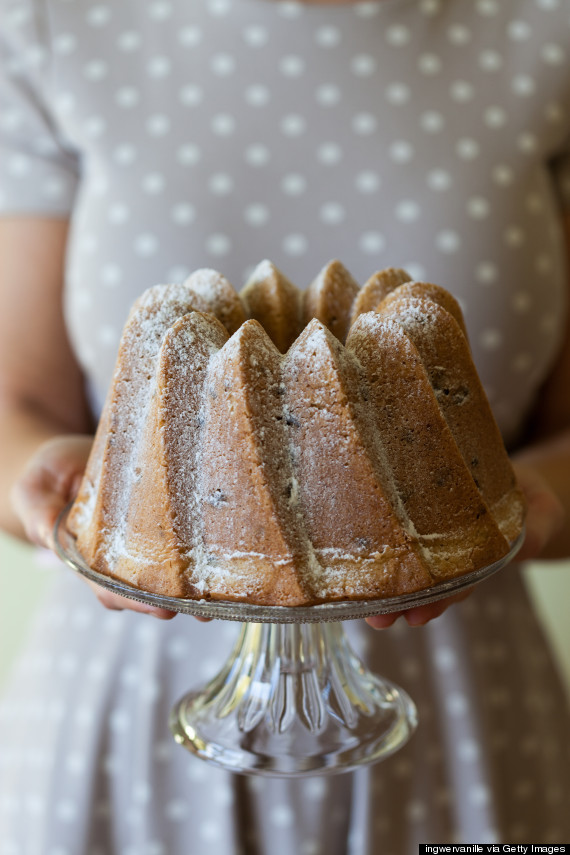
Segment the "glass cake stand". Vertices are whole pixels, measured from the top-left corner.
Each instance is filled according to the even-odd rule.
[[[199,757],[235,773],[287,777],[339,773],[382,760],[404,746],[418,725],[415,705],[405,691],[384,678],[370,673],[349,645],[341,622],[421,606],[455,594],[494,574],[511,561],[523,542],[523,533],[503,559],[487,567],[410,595],[363,601],[349,601],[306,607],[273,607],[231,602],[181,599],[144,592],[128,584],[102,575],[88,567],[76,548],[75,539],[66,529],[67,507],[55,525],[55,543],[58,556],[74,570],[112,592],[149,605],[195,616],[243,622],[241,633],[226,663],[210,683],[181,697],[170,714],[170,727],[177,742]]]

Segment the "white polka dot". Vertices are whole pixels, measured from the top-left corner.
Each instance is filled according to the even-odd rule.
[[[281,183],[281,187],[284,193],[288,195],[299,195],[305,192],[307,186],[307,182],[304,176],[296,173],[292,173],[285,176],[284,177]]]
[[[299,256],[305,253],[308,248],[308,242],[306,237],[302,234],[294,233],[285,237],[283,241],[283,249],[288,255]]]
[[[229,114],[224,113],[222,114],[218,114],[212,118],[211,127],[213,133],[219,136],[227,136],[232,134],[235,129],[235,120],[233,116]]]
[[[257,107],[264,106],[270,101],[270,90],[265,86],[260,84],[256,84],[248,87],[245,91],[244,96],[246,101],[252,106]]]
[[[356,76],[363,77],[372,75],[376,69],[376,61],[373,56],[366,54],[361,54],[353,58],[351,62],[351,70]]]
[[[189,814],[190,810],[190,803],[182,799],[175,799],[167,803],[165,810],[166,817],[173,822],[179,822],[184,821]]]
[[[170,59],[165,56],[156,56],[151,59],[147,65],[147,72],[150,77],[154,79],[162,79],[167,77],[171,72],[172,65]]]
[[[389,44],[396,46],[405,46],[411,41],[411,35],[409,29],[402,25],[397,24],[388,27],[386,31],[386,38]]]
[[[457,656],[454,650],[449,647],[440,647],[435,649],[434,659],[437,669],[444,671],[449,671],[454,669],[457,664]]]
[[[329,48],[335,47],[341,42],[341,32],[338,28],[331,25],[325,25],[318,28],[315,34],[315,40],[320,47]]]
[[[371,254],[372,255],[380,253],[385,249],[385,239],[383,235],[378,232],[370,231],[361,235],[359,242],[360,249],[367,254]]]
[[[420,124],[423,130],[429,133],[435,133],[441,131],[445,124],[445,120],[442,114],[435,111],[425,111],[420,117]]]
[[[220,17],[224,16],[228,14],[231,8],[231,0],[208,0],[208,10],[211,15],[216,17]]]
[[[440,72],[442,65],[441,60],[436,54],[423,54],[417,61],[419,71],[426,76],[434,75]]]
[[[355,133],[362,136],[371,134],[376,130],[378,123],[376,116],[368,112],[362,112],[353,116],[351,123],[352,128]]]
[[[536,85],[534,81],[530,76],[521,74],[514,77],[511,84],[514,92],[518,95],[525,97],[531,96],[536,91]]]
[[[356,186],[359,191],[366,194],[375,192],[381,187],[381,180],[379,175],[372,171],[366,170],[357,174],[355,181]]]
[[[300,17],[304,11],[301,2],[298,0],[282,0],[284,1],[277,4],[277,11],[283,18],[294,19]]]
[[[420,822],[426,818],[427,810],[425,803],[418,800],[415,800],[408,803],[406,807],[406,814],[409,821],[414,822]]]
[[[498,277],[498,271],[496,265],[491,262],[481,262],[476,269],[476,279],[481,283],[487,285],[497,281]]]
[[[104,134],[107,126],[106,122],[101,116],[91,116],[84,121],[83,128],[85,135],[93,139],[96,139]]]
[[[525,313],[531,308],[532,304],[532,298],[531,294],[527,292],[522,291],[515,294],[512,299],[512,305],[514,310],[521,313]]]
[[[489,351],[496,350],[502,343],[502,333],[498,329],[488,328],[483,330],[479,337],[479,341],[482,348]]]
[[[428,185],[432,190],[439,191],[444,191],[450,188],[452,184],[452,179],[450,174],[446,171],[442,169],[437,169],[429,172],[427,176],[427,181]]]
[[[471,33],[468,28],[461,24],[452,24],[447,31],[447,35],[450,42],[456,45],[463,45],[471,41]]]
[[[525,240],[525,235],[522,229],[516,226],[511,226],[505,231],[504,238],[506,245],[512,248],[517,248],[524,244]]]
[[[245,28],[243,32],[243,37],[246,43],[251,47],[262,47],[267,43],[269,36],[268,31],[263,26],[257,25],[250,25]]]
[[[72,800],[67,799],[57,803],[55,810],[56,817],[61,821],[65,823],[72,823],[77,817],[77,806]]]
[[[532,368],[534,361],[533,356],[525,351],[516,355],[511,362],[512,369],[518,373],[526,373]]]
[[[199,45],[203,37],[202,31],[197,26],[189,26],[181,29],[178,33],[178,39],[183,46],[193,48]]]
[[[386,89],[386,97],[389,102],[395,105],[399,105],[407,103],[410,100],[411,94],[409,87],[403,83],[398,82],[389,85]]]
[[[122,166],[127,166],[133,163],[137,157],[137,150],[133,145],[124,143],[116,147],[113,153],[113,157],[116,163]]]
[[[559,45],[555,43],[548,43],[541,48],[541,57],[544,62],[551,65],[563,65],[566,61],[566,54],[563,48]]]
[[[326,143],[320,146],[317,151],[317,159],[322,163],[326,165],[333,165],[339,162],[342,157],[342,150],[338,144],[332,142]]]
[[[565,112],[563,107],[559,104],[555,102],[551,102],[546,105],[544,110],[544,114],[548,122],[557,123],[562,121],[565,116]]]
[[[281,130],[285,135],[294,137],[302,135],[306,129],[306,121],[303,116],[296,114],[290,114],[283,117],[280,123]]]
[[[323,106],[334,106],[341,100],[341,92],[339,88],[332,84],[325,84],[318,88],[315,93],[316,100]]]
[[[244,153],[245,159],[251,166],[258,167],[265,165],[270,160],[270,153],[266,146],[259,144],[253,144],[246,149]]]
[[[458,80],[453,83],[450,88],[450,95],[452,99],[459,103],[464,103],[470,101],[474,95],[474,87],[468,81]]]
[[[126,109],[133,107],[139,103],[140,99],[140,92],[133,87],[123,87],[115,92],[115,100],[119,107]]]
[[[195,207],[188,203],[179,203],[172,208],[171,215],[172,221],[178,225],[186,225],[194,222],[196,215]]]
[[[493,178],[495,182],[501,186],[507,186],[511,184],[514,178],[512,170],[509,166],[501,164],[494,168],[493,173]]]
[[[7,162],[7,169],[9,174],[15,177],[21,177],[30,173],[31,169],[31,162],[30,158],[23,154],[16,154],[11,156]]]
[[[111,18],[111,11],[109,7],[101,5],[97,5],[90,8],[86,15],[86,19],[88,24],[93,27],[100,27],[106,25]]]
[[[442,252],[446,254],[454,253],[460,248],[461,242],[459,235],[455,232],[451,230],[444,230],[437,235],[436,240],[436,247]]]
[[[496,106],[491,106],[484,111],[484,119],[485,123],[488,127],[495,128],[503,127],[507,120],[507,115],[503,108]]]
[[[295,55],[290,55],[283,58],[280,63],[280,71],[286,76],[293,77],[297,77],[303,74],[305,66],[304,60],[300,57]]]
[[[467,204],[467,211],[470,216],[475,219],[485,219],[490,214],[490,206],[488,201],[481,197],[472,197]]]
[[[234,185],[234,180],[228,173],[217,173],[212,175],[209,181],[209,186],[210,192],[216,195],[226,195],[232,192]]]
[[[344,221],[346,217],[346,212],[343,206],[337,202],[328,202],[321,206],[319,213],[320,218],[326,225],[337,225]]]
[[[199,834],[202,839],[210,843],[220,840],[222,833],[222,829],[219,823],[215,821],[204,821],[199,824]]]
[[[400,222],[407,223],[415,222],[420,217],[421,209],[417,202],[410,200],[403,200],[396,206],[395,213],[396,217]]]
[[[540,195],[532,193],[526,197],[525,201],[525,205],[528,211],[533,214],[537,214],[543,212],[543,201]]]
[[[522,133],[517,139],[517,147],[523,152],[528,154],[533,153],[537,150],[538,144],[537,138],[533,134],[529,133]]]
[[[468,700],[464,694],[457,692],[453,692],[448,694],[445,700],[445,705],[447,710],[451,716],[462,716],[468,711],[469,707]]]
[[[151,173],[143,177],[142,186],[144,192],[150,195],[155,195],[160,193],[164,190],[165,184],[165,179],[163,175],[159,173]]]
[[[166,2],[166,0],[157,0],[152,3],[148,11],[149,17],[155,20],[165,20],[171,17],[172,13],[172,6],[170,2]]]
[[[441,10],[441,0],[420,0],[420,10],[424,15],[429,17],[437,15]]]
[[[52,44],[53,46],[54,53],[64,56],[71,54],[77,49],[77,40],[74,34],[70,33],[62,33],[54,37]]]
[[[140,34],[134,31],[128,31],[123,33],[118,37],[117,42],[118,48],[124,52],[130,52],[136,50],[141,46],[142,40]]]
[[[510,22],[507,26],[507,31],[508,37],[514,41],[524,41],[530,39],[532,33],[532,29],[529,23],[521,19],[517,19]]]
[[[231,242],[228,236],[221,234],[214,234],[209,236],[206,242],[206,248],[209,253],[216,256],[222,256],[227,254],[231,248]]]
[[[269,210],[265,205],[257,203],[259,204],[252,204],[247,207],[244,212],[244,218],[251,226],[256,227],[264,225],[269,218]]]
[[[474,140],[470,138],[463,138],[458,141],[456,147],[457,156],[464,160],[473,160],[479,155],[479,144]]]
[[[152,797],[152,789],[149,783],[145,781],[137,781],[133,786],[131,794],[131,797],[133,801],[139,804],[148,804]]]
[[[392,144],[389,149],[389,155],[392,160],[397,163],[402,164],[408,163],[413,158],[414,152],[413,146],[408,142],[400,139]]]
[[[288,806],[284,804],[276,805],[269,810],[269,817],[271,824],[279,828],[284,828],[291,827],[295,820],[295,816],[293,810]]]
[[[484,71],[493,72],[500,70],[503,66],[504,63],[503,58],[500,54],[492,50],[486,50],[481,52],[478,59],[480,68]]]
[[[551,257],[546,254],[541,254],[536,258],[535,265],[536,272],[542,275],[548,275],[552,270],[552,261]]]
[[[169,132],[171,123],[170,119],[167,115],[161,114],[156,114],[149,117],[146,122],[146,127],[149,134],[155,137],[163,136]]]
[[[477,0],[477,10],[481,15],[486,16],[493,16],[497,14],[499,10],[497,0]]]
[[[221,77],[231,75],[235,70],[235,59],[229,54],[222,53],[216,54],[210,59],[210,68],[214,74]]]
[[[135,253],[143,257],[148,257],[155,254],[158,250],[159,244],[157,237],[150,233],[143,233],[135,238],[134,247]]]
[[[200,161],[202,157],[202,153],[198,147],[192,143],[188,143],[188,145],[184,145],[179,148],[176,154],[178,162],[185,166],[193,166]]]
[[[101,80],[108,74],[108,66],[103,60],[92,60],[83,67],[83,74],[88,81],[95,82]]]

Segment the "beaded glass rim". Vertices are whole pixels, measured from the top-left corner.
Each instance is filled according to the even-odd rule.
[[[67,517],[71,508],[71,503],[59,515],[54,528],[54,538],[56,551],[61,560],[78,573],[108,590],[120,595],[144,604],[181,613],[208,618],[255,623],[315,623],[351,620],[375,615],[386,614],[432,603],[467,589],[489,577],[511,562],[521,547],[524,540],[525,531],[524,527],[506,555],[490,565],[410,594],[370,600],[340,601],[318,605],[289,607],[256,605],[246,603],[216,600],[196,600],[179,598],[146,592],[124,582],[104,575],[94,570],[87,565],[77,548],[75,539],[66,526]]]

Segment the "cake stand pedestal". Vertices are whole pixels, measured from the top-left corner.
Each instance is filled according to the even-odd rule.
[[[191,615],[243,622],[241,633],[224,667],[206,686],[185,695],[171,710],[170,725],[175,740],[197,756],[235,773],[288,777],[345,772],[384,759],[404,745],[418,726],[415,704],[401,688],[369,671],[353,651],[344,632],[341,621],[403,610],[432,602],[462,591],[501,569],[513,558],[523,541],[522,534],[507,555],[493,565],[411,595],[366,601],[350,601],[307,607],[270,607],[228,602],[187,600],[148,593],[95,572],[85,564],[65,524],[68,508],[55,525],[56,550],[61,559],[73,569],[108,590],[143,603]]]

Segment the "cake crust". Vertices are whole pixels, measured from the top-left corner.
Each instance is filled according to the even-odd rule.
[[[506,554],[523,527],[525,504],[473,363],[460,307],[450,294],[434,284],[413,282],[405,271],[395,267],[373,274],[362,289],[338,260],[325,266],[303,295],[270,261],[261,262],[240,295],[222,275],[212,270],[195,271],[183,284],[152,287],[136,301],[125,326],[114,375],[80,491],[67,521],[85,561],[94,569],[145,590],[170,596],[292,606],[409,594],[491,564]]]

